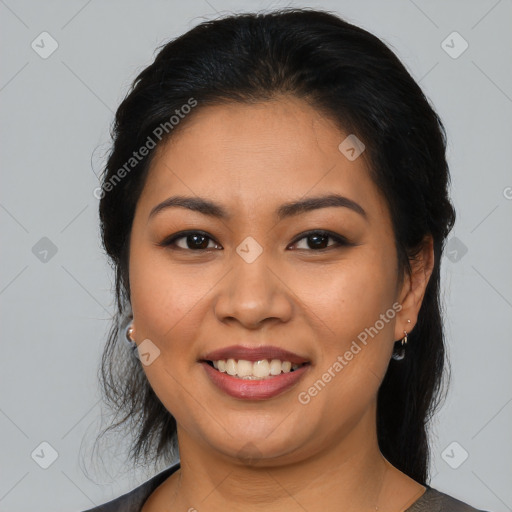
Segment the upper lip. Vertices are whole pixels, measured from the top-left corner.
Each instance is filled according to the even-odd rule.
[[[291,363],[298,364],[309,362],[308,359],[292,352],[278,347],[269,345],[254,347],[248,347],[240,345],[231,346],[215,350],[204,355],[200,360],[212,361],[225,360],[229,359],[255,361],[266,359],[270,360],[275,359],[283,361],[290,361]]]

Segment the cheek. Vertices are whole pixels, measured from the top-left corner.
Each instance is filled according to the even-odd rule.
[[[321,276],[317,273],[302,281],[304,296],[308,297],[307,308],[316,314],[309,317],[322,319],[315,327],[318,338],[318,365],[308,381],[300,390],[306,393],[304,400],[311,400],[318,413],[328,417],[341,409],[357,415],[357,408],[361,412],[375,396],[386,371],[389,361],[396,312],[393,308],[395,279],[392,257],[367,245],[338,266],[325,271]],[[329,407],[336,404],[335,409]]]
[[[171,343],[176,337],[177,330],[182,337],[187,329],[188,318],[193,318],[195,309],[201,307],[201,300],[212,286],[199,267],[191,265],[187,268],[172,263],[170,259],[166,258],[165,250],[159,251],[139,247],[132,250],[130,262],[130,287],[132,307],[136,329],[140,336],[154,338],[165,344]]]
[[[302,272],[299,278],[295,279],[294,289],[305,305],[311,309],[323,323],[325,329],[335,335],[342,335],[341,339],[350,336],[356,336],[361,330],[375,323],[381,313],[385,313],[391,306],[394,300],[395,275],[390,259],[368,247],[357,251],[349,258],[333,266],[326,266],[323,271]]]
[[[190,411],[196,411],[195,406],[200,398],[194,390],[195,400],[191,400],[188,379],[194,379],[198,370],[192,341],[197,337],[198,327],[197,315],[202,305],[201,300],[212,286],[200,271],[199,266],[195,269],[184,269],[171,264],[163,252],[145,248],[141,245],[133,248],[130,257],[130,293],[137,341],[149,339],[159,348],[160,353],[153,363],[142,367],[152,389],[172,415],[188,428],[193,428],[196,421],[192,421]]]
[[[323,326],[317,328],[318,342],[318,361],[313,373],[303,383],[297,391],[297,399],[304,407],[308,418],[322,418],[322,429],[326,436],[340,434],[340,430],[348,432],[365,413],[370,405],[375,399],[389,362],[390,343],[394,322],[392,318],[394,314],[387,317],[388,323],[382,321],[380,316],[390,309],[393,302],[386,279],[380,274],[367,272],[355,265],[350,272],[339,272],[327,282],[326,292],[322,294],[318,293],[310,308],[322,313],[317,315],[324,320]]]

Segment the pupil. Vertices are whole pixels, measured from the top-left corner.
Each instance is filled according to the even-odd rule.
[[[201,235],[188,235],[187,240],[189,243],[191,240],[192,249],[203,249],[207,248],[208,244],[207,237],[205,237]],[[203,243],[198,245],[197,244],[197,239],[203,239]]]
[[[328,247],[323,243],[328,241],[328,236],[326,235],[311,235],[308,237],[310,241],[313,240],[313,239],[317,241],[312,244],[314,248],[319,248],[320,244],[325,246],[320,248],[323,248]],[[321,239],[319,244],[318,239]]]

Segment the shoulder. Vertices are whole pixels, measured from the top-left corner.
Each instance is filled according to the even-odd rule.
[[[411,506],[404,512],[487,512],[475,508],[466,503],[426,485],[427,489],[423,495]]]
[[[165,480],[181,466],[178,462],[153,477],[131,491],[113,500],[106,503],[83,512],[140,512],[143,505],[153,491]]]

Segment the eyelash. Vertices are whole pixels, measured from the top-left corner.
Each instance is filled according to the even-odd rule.
[[[323,230],[312,230],[298,235],[291,245],[295,245],[300,241],[316,235],[327,237],[335,241],[335,244],[319,249],[296,249],[309,252],[321,252],[345,246],[350,246],[354,245],[345,238],[329,231]],[[201,231],[183,231],[165,239],[156,245],[176,250],[190,251],[199,253],[204,251],[219,250],[210,248],[202,249],[185,249],[181,247],[176,247],[176,241],[180,239],[185,238],[190,235],[198,235],[211,240],[216,243],[214,239],[206,233]]]

